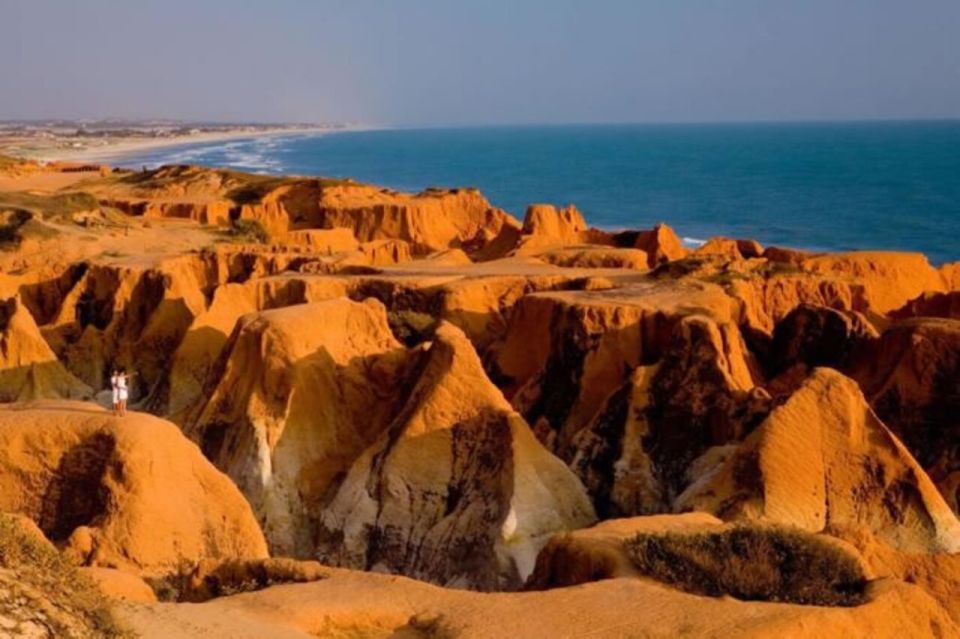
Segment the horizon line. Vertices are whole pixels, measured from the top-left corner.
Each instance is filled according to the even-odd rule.
[[[233,126],[292,126],[351,127],[371,129],[421,129],[522,127],[610,126],[744,125],[757,124],[846,124],[869,123],[937,123],[960,122],[960,114],[951,116],[819,118],[776,119],[768,118],[673,120],[628,120],[606,121],[576,120],[557,122],[514,121],[502,122],[458,122],[420,123],[370,122],[351,120],[306,121],[302,120],[248,120],[184,119],[165,117],[135,117],[129,118],[112,116],[98,117],[0,118],[0,124],[57,122],[70,123],[103,123],[114,122],[132,124],[158,123]]]

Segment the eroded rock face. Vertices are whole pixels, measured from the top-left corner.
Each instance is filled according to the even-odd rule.
[[[589,246],[576,246],[572,247],[556,248],[535,252],[536,258],[553,265],[569,268],[593,268],[598,269],[621,268],[641,270],[647,270],[649,261],[647,253],[639,249]]]
[[[455,326],[443,324],[422,359],[412,385],[404,392],[407,400],[381,437],[355,462],[323,517],[317,546],[321,560],[352,567],[401,573],[443,584],[485,590],[518,586],[532,569],[536,554],[552,532],[581,527],[595,518],[584,490],[569,469],[540,445],[525,423],[487,378],[469,341]]]
[[[252,504],[275,553],[306,558],[313,552],[316,521],[337,481],[347,472],[356,457],[382,434],[393,413],[408,356],[389,329],[383,306],[374,300],[358,304],[343,298],[319,303],[297,305],[248,314],[240,318],[204,393],[208,399],[187,423],[186,432],[199,443],[205,454],[235,481]]]
[[[0,510],[23,513],[37,523],[47,537],[62,544],[85,565],[119,567],[151,574],[164,574],[176,570],[181,562],[208,558],[255,558],[267,556],[266,543],[246,500],[226,476],[217,471],[173,424],[141,413],[118,419],[92,404],[76,402],[49,402],[0,408]]]
[[[960,319],[960,290],[952,290],[945,292],[927,292],[909,301],[902,307],[890,313],[891,317],[898,319],[905,319],[913,317],[937,317],[951,319]]]
[[[774,410],[734,453],[717,467],[706,472],[675,501],[676,510],[700,510],[714,513],[725,519],[757,520],[794,526],[814,532],[832,528],[865,528],[894,548],[914,552],[957,552],[960,548],[960,524],[925,473],[907,450],[873,413],[854,381],[831,369],[820,368],[811,375],[788,401]]]
[[[83,399],[92,396],[92,389],[73,376],[60,362],[43,338],[30,313],[17,296],[0,301],[0,402],[26,401],[43,398]]]
[[[942,277],[929,263],[924,255],[917,253],[893,252],[862,252],[816,255],[803,261],[802,268],[814,273],[848,279],[856,283],[862,291],[862,308],[882,315],[901,307],[906,302],[927,291],[944,291],[944,283]]]
[[[560,209],[550,204],[532,204],[528,208],[524,219],[522,233],[544,237],[561,243],[574,244],[580,242],[582,233],[587,230],[586,222],[577,208],[573,205]]]
[[[833,309],[809,304],[801,304],[776,325],[770,344],[753,344],[763,351],[760,357],[770,378],[782,375],[786,378],[802,380],[810,369],[825,366],[844,371],[849,367],[856,356],[880,336],[877,331],[861,313]]]
[[[582,487],[565,465],[544,450],[486,377],[471,344],[459,329],[444,324],[429,347],[404,348],[392,335],[383,305],[372,299],[359,303],[342,298],[253,313],[241,318],[211,379],[218,382],[207,390],[209,399],[188,424],[187,431],[200,442],[205,453],[243,489],[259,518],[273,550],[279,554],[320,558],[337,564],[381,569],[474,588],[517,585],[532,565],[536,551],[550,533],[591,521],[594,515]]]
[[[920,318],[897,322],[885,331],[877,342],[851,367],[853,376],[857,379],[878,416],[894,431],[942,490],[950,503],[956,503],[955,473],[960,472],[960,320]]]
[[[30,372],[0,378],[11,399],[70,394],[72,375],[101,388],[112,365],[136,370],[134,400],[181,425],[241,488],[275,552],[483,590],[516,587],[532,569],[537,550],[551,534],[607,518],[698,507],[731,519],[772,521],[893,544],[895,577],[933,583],[941,602],[949,591],[928,560],[907,561],[900,555],[955,549],[956,526],[920,466],[954,505],[958,499],[956,370],[955,267],[933,270],[921,255],[874,253],[814,254],[715,237],[691,255],[667,226],[611,234],[589,228],[575,207],[531,206],[523,226],[471,189],[401,193],[334,179],[254,176],[212,169],[169,167],[153,172],[114,174],[91,186],[97,197],[144,216],[183,217],[209,222],[253,221],[264,228],[271,243],[200,249],[205,231],[188,255],[165,250],[147,257],[76,251],[47,264],[6,255],[0,268],[0,293],[22,300],[0,312],[0,364]],[[147,550],[130,541],[147,524],[103,524],[96,508],[70,497],[63,523],[43,525],[83,561],[97,565],[125,561],[136,570],[163,571],[172,561],[202,556],[193,538],[215,539],[217,557],[197,579],[223,579],[225,592],[249,578],[271,580],[272,568],[219,540],[218,510],[185,513],[192,522],[158,530],[175,541]],[[81,458],[101,470],[64,471],[94,497],[115,484],[132,494],[118,450],[123,437],[103,426]],[[871,404],[920,462],[919,467],[856,393],[853,382],[821,368],[828,365],[856,378]],[[57,458],[30,470],[50,486],[61,486]],[[610,556],[587,549],[587,574],[608,569]],[[205,476],[178,466],[174,470],[205,490]],[[41,441],[38,450],[77,448]],[[138,229],[149,233],[165,224],[154,220]],[[151,450],[153,465],[173,463]],[[160,490],[137,470],[131,478]],[[568,543],[571,559],[584,549]]]
[[[632,246],[646,252],[648,256],[648,266],[652,268],[667,262],[685,257],[690,252],[683,245],[676,233],[668,226],[664,224],[658,224],[651,229],[637,233],[633,239]]]
[[[540,433],[551,436],[541,438],[558,451],[566,450],[577,433],[588,424],[612,392],[619,388],[638,365],[658,362],[669,349],[675,328],[685,316],[697,314],[712,318],[736,331],[732,319],[737,311],[736,304],[717,286],[694,281],[681,283],[652,282],[609,290],[538,293],[522,298],[513,313],[503,342],[496,350],[496,378],[501,380],[512,403]]]
[[[417,254],[464,246],[477,251],[498,235],[506,227],[520,227],[519,222],[501,210],[491,206],[479,191],[473,189],[429,190],[413,195],[394,192],[361,185],[346,184],[323,189],[319,199],[316,220],[308,224],[318,228],[350,228],[357,239],[362,242],[386,239],[398,239],[409,243]]]
[[[718,324],[707,317],[692,315],[681,320],[675,330],[668,349],[656,364],[638,367],[625,385],[613,393],[588,426],[578,433],[572,442],[571,466],[585,483],[601,516],[612,517],[663,512],[669,509],[670,500],[686,486],[688,466],[708,448],[743,439],[770,411],[770,397],[755,387],[754,374],[744,345],[738,331],[732,324]]]
[[[940,267],[939,272],[947,290],[955,291],[960,289],[960,262],[951,262]]]
[[[808,273],[792,265],[772,262],[762,273],[747,273],[740,277],[734,276],[726,288],[730,295],[742,303],[741,322],[747,330],[762,335],[770,335],[776,325],[802,304],[807,304],[844,311],[865,311],[865,307],[859,301],[860,290],[855,282],[842,280]]]

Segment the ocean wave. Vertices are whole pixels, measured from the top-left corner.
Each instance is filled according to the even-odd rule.
[[[685,245],[689,247],[698,247],[702,246],[706,244],[706,240],[690,237],[681,237],[681,242]]]

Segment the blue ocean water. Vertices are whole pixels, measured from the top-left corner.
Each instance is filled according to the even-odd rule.
[[[372,130],[312,136],[273,137],[162,149],[125,158],[118,163],[126,166],[189,163],[263,172],[346,177],[403,190],[418,190],[430,186],[476,186],[494,203],[521,218],[528,202],[576,203],[590,224],[606,228],[642,228],[664,220],[691,243],[715,235],[755,238],[763,243],[821,250],[886,249],[923,251],[936,264],[960,258],[960,121],[924,122],[659,125],[510,126],[473,128]]]

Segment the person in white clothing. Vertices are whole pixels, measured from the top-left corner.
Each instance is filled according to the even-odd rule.
[[[119,385],[118,387],[119,370],[114,369],[110,378],[112,395],[112,409],[115,416],[119,416],[120,412]]]
[[[126,371],[124,368],[120,368],[117,377],[117,381],[118,413],[121,417],[126,415],[127,403],[129,393],[128,386],[128,379]]]

